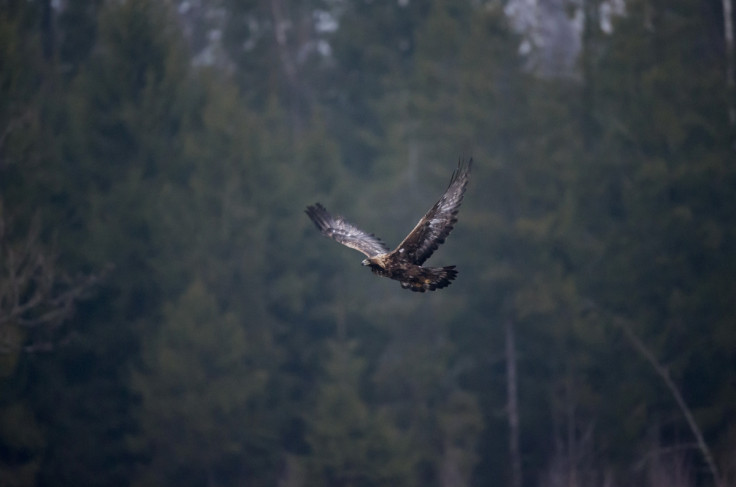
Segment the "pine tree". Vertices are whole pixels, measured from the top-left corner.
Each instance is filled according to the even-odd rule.
[[[219,311],[216,300],[200,282],[194,281],[177,301],[166,306],[161,326],[148,339],[143,349],[141,368],[133,374],[132,385],[142,398],[139,413],[140,434],[132,441],[135,448],[141,448],[148,459],[140,469],[135,485],[230,485],[234,484],[268,485],[268,471],[274,472],[271,455],[273,436],[268,426],[268,395],[265,389],[269,381],[269,372],[253,358],[265,353],[261,340],[232,314]]]
[[[597,242],[597,254],[585,284],[605,321],[626,320],[640,341],[648,347],[656,360],[665,364],[710,442],[729,448],[720,433],[729,429],[730,408],[720,399],[725,391],[715,384],[724,384],[734,371],[727,361],[735,339],[723,324],[733,316],[733,306],[722,298],[732,291],[733,251],[731,241],[733,190],[727,187],[733,176],[727,115],[723,108],[727,90],[723,78],[723,58],[709,47],[721,42],[717,35],[722,21],[713,5],[697,5],[687,2],[630,2],[626,16],[619,19],[598,63],[597,117],[604,131],[594,150],[600,156],[581,179],[582,217],[588,232]],[[652,385],[630,386],[620,398],[616,414],[637,409],[641,414],[627,417],[624,430],[613,428],[621,456],[632,450],[625,445],[642,440],[660,417],[678,409],[674,400],[652,368],[631,348],[619,351],[633,356],[624,362],[622,382],[629,376]],[[684,420],[668,424],[660,433],[665,444],[690,435]],[[713,382],[701,380],[703,376],[713,377]]]
[[[365,363],[355,355],[355,344],[332,341],[329,347],[330,356],[325,365],[325,373],[315,394],[313,409],[308,416],[306,438],[310,448],[307,464],[307,484],[350,486],[409,485],[412,460],[406,437],[392,423],[391,418],[374,406],[367,404],[361,394]]]
[[[131,415],[134,399],[125,381],[137,349],[138,329],[159,311],[163,285],[153,264],[157,251],[155,199],[165,175],[176,174],[179,157],[177,136],[186,113],[187,61],[165,5],[141,0],[108,4],[101,13],[96,48],[62,95],[63,109],[48,110],[46,117],[53,136],[45,198],[54,217],[64,224],[65,232],[58,238],[59,247],[65,261],[75,269],[93,270],[109,266],[112,270],[96,297],[79,310],[74,325],[77,333],[61,351],[37,361],[32,369],[34,406],[48,433],[47,447],[38,479],[39,485],[117,485],[126,483],[134,460],[125,445],[125,437],[134,427]]]

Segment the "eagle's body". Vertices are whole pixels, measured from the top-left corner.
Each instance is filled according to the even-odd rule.
[[[375,274],[385,277],[400,281],[402,288],[409,289],[413,291],[423,292],[427,290],[431,290],[440,289],[449,285],[452,280],[458,275],[455,266],[448,266],[440,268],[427,268],[409,263],[409,262],[399,259],[393,253],[384,255],[388,258],[381,259],[380,264],[366,258],[367,264]]]
[[[391,251],[378,238],[359,229],[338,216],[333,216],[319,203],[308,207],[306,212],[321,232],[331,238],[366,255],[363,265],[369,266],[375,274],[400,281],[402,288],[418,292],[431,291],[448,286],[457,275],[454,265],[434,269],[421,266],[445,240],[457,219],[457,215],[468,181],[472,160],[465,161],[461,159],[446,191],[395,250]]]

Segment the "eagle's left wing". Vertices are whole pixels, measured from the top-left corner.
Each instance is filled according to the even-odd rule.
[[[327,236],[346,246],[359,251],[369,257],[388,252],[389,250],[383,242],[373,235],[365,232],[352,225],[339,216],[332,216],[319,202],[314,205],[307,207],[306,213],[322,233]]]
[[[457,220],[457,215],[469,178],[472,161],[472,157],[466,161],[460,159],[458,166],[452,176],[449,186],[443,195],[418,223],[397,248],[396,253],[402,256],[415,264],[420,265],[425,262],[445,239],[449,234]]]

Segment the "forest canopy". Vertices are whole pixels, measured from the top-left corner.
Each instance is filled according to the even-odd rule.
[[[483,486],[732,486],[736,484],[736,103],[731,0],[403,1],[0,0],[0,486]],[[317,200],[391,242],[399,242],[434,201],[460,157],[473,156],[474,168],[457,225],[434,259],[459,266],[454,285],[435,293],[410,293],[360,267],[361,256],[321,237],[303,211]]]

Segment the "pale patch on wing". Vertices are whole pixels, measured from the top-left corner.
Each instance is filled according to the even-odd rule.
[[[420,265],[429,258],[439,245],[443,243],[457,221],[457,215],[469,178],[472,162],[472,158],[466,161],[461,159],[444,194],[426,214],[398,247],[398,252],[415,264]]]
[[[361,252],[369,257],[388,252],[389,250],[383,242],[372,234],[363,231],[356,227],[339,216],[332,216],[319,202],[313,206],[309,206],[306,211],[307,214],[321,232],[325,235],[348,247],[352,248]]]

